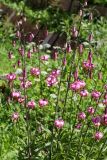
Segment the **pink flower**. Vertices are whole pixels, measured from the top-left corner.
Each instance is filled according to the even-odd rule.
[[[25,100],[25,98],[24,97],[20,97],[19,96],[18,101],[20,104],[24,102]]]
[[[38,68],[31,68],[30,72],[31,74],[31,75],[35,76],[39,76],[40,74],[40,69]]]
[[[104,99],[103,102],[104,105],[107,105],[107,99]]]
[[[19,113],[15,112],[12,114],[12,121],[17,122],[17,121],[19,117]]]
[[[44,106],[48,105],[48,100],[44,99],[40,99],[39,101],[39,105],[40,107],[44,107]]]
[[[96,66],[93,64],[88,61],[83,61],[82,65],[84,69],[89,70],[91,70]]]
[[[101,95],[101,93],[97,91],[92,91],[91,95],[93,99],[94,98],[95,99],[99,99]]]
[[[12,81],[16,79],[16,74],[12,73],[11,73],[6,76],[7,80]]]
[[[20,92],[12,92],[12,96],[14,99],[18,99],[21,95]]]
[[[70,89],[74,91],[77,91],[84,88],[86,84],[85,83],[85,82],[81,80],[76,80],[78,81],[74,81],[74,82],[70,84]]]
[[[31,42],[32,42],[33,38],[34,38],[34,34],[33,33],[29,33],[28,37],[28,41]]]
[[[88,106],[87,112],[91,115],[95,113],[95,109],[94,108],[90,106],[89,108]]]
[[[77,91],[81,89],[81,87],[79,83],[77,82],[73,82],[75,83],[70,84],[70,89],[74,90],[72,91]]]
[[[22,83],[24,79],[24,77],[19,77],[19,79]]]
[[[61,129],[64,125],[64,120],[60,119],[58,119],[54,121],[54,124],[56,128]]]
[[[84,120],[86,118],[86,114],[84,112],[80,112],[78,115],[78,120]]]
[[[33,82],[28,81],[24,82],[22,80],[21,85],[22,88],[26,88],[27,90],[27,88],[31,87],[32,83]]]
[[[86,84],[84,81],[80,80],[78,80],[79,85],[80,83],[81,88],[84,88]]]
[[[92,121],[96,127],[99,127],[101,124],[101,119],[98,115],[97,117],[93,117],[92,120]]]
[[[51,76],[52,75],[56,77],[59,76],[61,71],[58,69],[54,70],[51,72]]]
[[[75,129],[80,129],[82,126],[81,122],[80,124],[79,122],[75,127],[77,128]]]
[[[57,84],[58,82],[56,77],[50,74],[47,78],[46,81],[48,87],[50,87]]]
[[[98,131],[94,134],[94,136],[95,140],[99,140],[103,138],[103,133]]]
[[[87,97],[89,93],[88,92],[87,90],[84,90],[80,91],[81,98],[82,97]]]
[[[34,109],[35,107],[35,102],[33,101],[29,101],[27,105],[29,109]]]
[[[49,55],[43,55],[39,58],[43,61],[48,61],[49,57]]]

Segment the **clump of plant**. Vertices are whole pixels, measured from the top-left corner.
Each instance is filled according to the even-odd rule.
[[[1,122],[6,122],[1,125],[2,130],[0,139],[2,144],[0,148],[2,159],[10,158],[11,159],[32,159],[36,160],[45,159],[87,159],[104,159],[106,154],[106,145],[107,105],[107,95],[106,72],[107,66],[103,56],[100,60],[97,53],[95,39],[90,27],[93,20],[93,15],[91,11],[88,15],[88,19],[85,20],[89,28],[84,30],[83,22],[85,12],[87,12],[87,0],[81,5],[81,9],[79,13],[79,23],[73,23],[69,31],[67,42],[63,48],[58,47],[54,47],[52,51],[47,47],[51,47],[46,44],[44,45],[40,43],[37,47],[34,41],[35,35],[32,33],[25,34],[23,27],[23,23],[27,19],[22,15],[20,20],[17,23],[16,33],[12,41],[12,45],[11,50],[8,50],[8,58],[11,68],[11,72],[6,75],[4,91],[2,86],[1,88]]]

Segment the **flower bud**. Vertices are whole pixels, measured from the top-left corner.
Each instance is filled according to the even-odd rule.
[[[28,58],[30,59],[31,57],[31,52],[32,51],[28,50],[27,57]]]
[[[19,59],[17,63],[18,65],[19,68],[21,65],[21,61]]]
[[[66,52],[69,53],[72,51],[71,46],[70,44],[67,44]]]
[[[11,59],[12,59],[12,54],[11,50],[8,54],[8,58]]]
[[[89,34],[88,40],[89,40],[90,43],[93,39],[93,35],[91,34],[93,33]]]
[[[27,74],[26,69],[23,69],[23,70],[22,74],[24,78],[25,78]]]
[[[89,51],[88,57],[88,61],[91,65],[92,61],[92,53],[93,52]]]
[[[101,70],[98,74],[98,79],[101,80],[102,80],[102,74]]]
[[[104,98],[107,99],[107,91],[104,95]]]
[[[58,53],[55,49],[52,54],[52,58],[55,60],[59,59],[58,58]]]
[[[23,46],[22,48],[21,46],[18,50],[20,55],[23,57],[25,53]]]
[[[78,70],[76,68],[76,71],[74,73],[74,79],[77,80],[78,78]]]
[[[33,42],[32,41],[34,37],[34,34],[32,33],[30,33],[28,39],[29,42]]]
[[[17,46],[16,45],[16,41],[14,39],[12,42],[13,47]]]
[[[67,63],[67,62],[66,58],[63,58],[62,63],[65,67]]]
[[[82,54],[83,52],[83,44],[80,44],[79,47],[79,53]]]
[[[19,113],[15,112],[12,114],[12,120],[13,122],[17,122],[17,121],[19,118]]]

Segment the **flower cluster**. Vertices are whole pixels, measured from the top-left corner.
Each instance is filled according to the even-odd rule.
[[[58,82],[58,77],[60,74],[60,70],[56,69],[57,70],[54,70],[50,73],[46,79],[47,86],[50,87],[57,84]]]

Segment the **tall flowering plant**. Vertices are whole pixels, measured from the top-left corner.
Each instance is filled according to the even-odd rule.
[[[91,32],[91,28],[88,28],[87,35],[84,34],[84,25],[85,21],[89,27],[93,21],[92,9],[89,10],[88,19],[86,19],[87,9],[88,4],[85,0],[81,7],[78,17],[79,21],[73,24],[69,30],[70,34],[69,42],[68,40],[63,48],[55,48],[52,53],[48,48],[45,48],[39,44],[37,45],[34,41],[36,34],[24,32],[23,25],[26,21],[25,17],[22,13],[20,19],[17,23],[17,30],[11,47],[11,51],[8,51],[8,59],[10,62],[11,72],[5,76],[10,92],[7,97],[5,105],[7,106],[7,109],[4,105],[5,114],[2,110],[5,116],[6,122],[10,124],[8,131],[12,133],[10,145],[10,149],[16,147],[18,159],[27,159],[31,160],[40,159],[60,159],[98,159],[105,158],[104,156],[106,143],[107,107],[107,85],[102,63],[99,60],[97,65],[96,61],[97,57],[95,52],[94,43],[94,36]],[[8,135],[4,131],[4,135]]]

